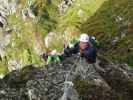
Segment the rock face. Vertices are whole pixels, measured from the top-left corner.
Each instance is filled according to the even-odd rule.
[[[67,59],[62,62],[62,64],[56,63],[52,63],[49,65],[43,66],[45,67],[38,68],[32,65],[27,66],[22,69],[23,70],[14,71],[5,76],[4,78],[0,80],[1,84],[0,85],[0,100],[53,100],[133,100],[133,95],[132,97],[133,89],[133,70],[128,67],[129,66],[123,65],[115,65],[103,59],[99,60],[96,64],[90,65],[92,64],[87,64],[84,59],[77,56],[73,56],[73,57]]]

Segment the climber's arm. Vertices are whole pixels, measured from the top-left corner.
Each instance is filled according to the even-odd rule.
[[[64,55],[67,57],[72,55],[73,54],[77,54],[79,51],[79,43],[77,43],[73,46],[75,47],[67,48],[65,48],[64,51]]]

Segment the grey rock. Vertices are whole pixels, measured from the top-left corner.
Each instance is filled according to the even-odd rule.
[[[119,95],[120,96],[126,100],[132,100],[132,96],[133,88],[132,84],[133,76],[132,69],[128,66],[124,64],[125,65],[117,65],[102,59],[98,60],[96,64],[89,64],[83,59],[76,55],[73,55],[73,57],[70,57],[65,60],[62,64],[52,63],[48,65],[38,68],[33,65],[30,65],[23,68],[24,69],[14,71],[5,76],[4,79],[0,80],[1,84],[0,85],[0,100],[35,100],[86,100],[118,100]]]

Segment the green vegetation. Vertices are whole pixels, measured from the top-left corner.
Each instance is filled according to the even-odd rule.
[[[132,32],[131,30],[133,25],[132,26],[133,21],[132,19],[133,15],[132,13],[133,9],[132,4],[133,6],[133,2],[130,0],[123,0],[119,1],[115,0],[77,0],[68,8],[64,14],[60,15],[59,12],[58,6],[61,1],[59,0],[54,0],[51,2],[46,1],[48,0],[32,0],[29,2],[30,0],[20,0],[18,5],[20,5],[21,6],[17,8],[17,13],[9,16],[8,18],[9,26],[14,29],[12,32],[10,44],[9,43],[5,50],[6,53],[5,56],[0,63],[0,73],[6,73],[8,72],[8,68],[6,66],[10,67],[8,63],[11,60],[18,60],[22,63],[22,67],[23,66],[31,64],[37,64],[41,65],[45,63],[41,58],[40,56],[43,52],[47,51],[44,44],[44,38],[47,34],[49,32],[54,32],[56,33],[54,37],[51,38],[54,39],[50,43],[48,50],[57,49],[57,51],[61,52],[63,48],[64,43],[68,42],[68,41],[72,40],[72,38],[79,36],[80,33],[85,32],[92,35],[96,36],[99,41],[101,42],[102,46],[102,47],[106,49],[106,51],[103,50],[102,55],[114,61],[117,61],[122,63],[125,62],[132,66],[133,66],[133,61],[132,63],[133,55],[132,49],[133,45],[132,41],[133,37]],[[29,3],[36,17],[32,19],[32,18],[29,17],[24,20],[23,20],[21,12],[22,12],[22,9],[25,9],[29,7]],[[118,41],[115,46],[110,45],[110,41],[119,36],[120,29],[121,25],[127,27],[123,30],[125,31],[126,29],[126,36]],[[118,16],[122,18],[122,24],[118,22],[115,21]],[[131,23],[131,25],[128,24]]]
[[[62,32],[63,31],[67,30],[68,28],[68,31],[76,31],[74,30],[79,29],[79,27],[82,22],[86,22],[87,19],[91,17],[104,2],[108,0],[102,0],[98,1],[100,0],[94,0],[96,1],[92,0],[85,1],[83,0],[76,0],[72,6],[70,7],[69,8],[64,15],[61,16],[59,21],[58,24],[57,30]]]
[[[124,63],[124,62],[129,64],[129,65],[133,66],[133,62],[130,60],[133,59],[133,53],[132,49],[133,45],[132,41],[133,37],[133,34],[131,34],[133,31],[130,30],[130,27],[132,27],[132,23],[131,25],[128,24],[133,22],[132,18],[133,16],[132,12],[133,10],[133,6],[132,8],[133,2],[130,0],[124,0],[118,1],[114,0],[110,0],[106,2],[105,2],[99,10],[90,18],[84,23],[81,24],[81,31],[86,32],[90,34],[94,35],[100,40],[103,47],[104,48],[107,50],[105,52],[104,50],[102,54],[114,61],[119,61],[120,63]],[[112,40],[116,38],[114,37],[119,37],[119,41],[117,42],[115,46],[111,45],[111,41],[114,41]],[[120,33],[121,32],[125,32],[125,36],[124,38],[120,38]],[[116,18],[118,17],[122,18],[122,21],[116,21]]]

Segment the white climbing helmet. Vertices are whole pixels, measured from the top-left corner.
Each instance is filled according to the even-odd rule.
[[[56,50],[52,50],[50,54],[54,56],[55,54],[56,56],[57,52]]]
[[[80,41],[83,42],[89,42],[89,36],[85,33],[84,33],[80,35]]]

